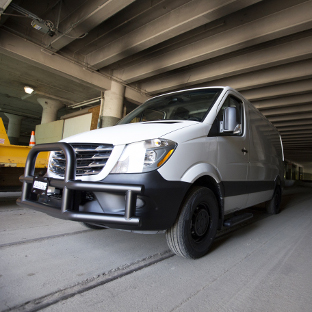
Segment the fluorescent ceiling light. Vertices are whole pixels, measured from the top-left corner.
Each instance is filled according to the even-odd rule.
[[[34,89],[30,87],[26,86],[24,88],[25,93],[30,94],[32,94],[34,91]]]

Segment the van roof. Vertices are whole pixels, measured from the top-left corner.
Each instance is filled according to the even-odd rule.
[[[223,91],[227,91],[230,90],[238,92],[236,90],[228,86],[210,86],[208,87],[201,87],[195,88],[183,89],[170,92],[161,94],[150,98],[150,99],[160,97],[169,95],[183,92],[188,91],[198,90],[211,89],[223,89]]]

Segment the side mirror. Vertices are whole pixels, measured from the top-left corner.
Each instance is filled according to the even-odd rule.
[[[236,113],[236,108],[232,107],[228,107],[224,109],[223,116],[223,120],[224,121],[220,122],[220,132],[234,132],[237,126]]]

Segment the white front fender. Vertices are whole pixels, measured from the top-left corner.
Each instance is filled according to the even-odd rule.
[[[210,176],[218,183],[222,182],[221,181],[221,177],[219,171],[213,165],[205,163],[200,163],[193,166],[186,171],[183,175],[181,179],[181,181],[190,183],[194,183],[197,179],[203,176]]]

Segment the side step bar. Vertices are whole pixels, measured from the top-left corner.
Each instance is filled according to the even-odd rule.
[[[247,220],[252,218],[253,216],[253,214],[251,213],[245,213],[237,215],[225,220],[223,224],[226,227],[231,227]]]

